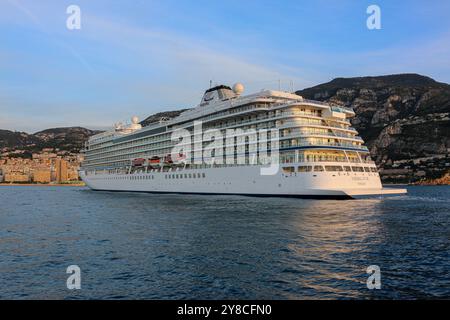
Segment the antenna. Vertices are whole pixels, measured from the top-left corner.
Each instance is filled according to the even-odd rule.
[[[212,88],[212,80],[210,80],[210,88]]]

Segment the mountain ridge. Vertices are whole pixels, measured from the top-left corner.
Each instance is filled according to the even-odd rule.
[[[363,138],[380,170],[384,182],[414,182],[427,179],[435,179],[443,176],[450,170],[450,85],[436,81],[429,77],[417,74],[408,73],[391,75],[344,78],[336,78],[326,83],[296,91],[296,93],[306,98],[353,108],[356,114],[355,118],[351,119],[352,124]],[[34,150],[45,147],[52,147],[77,152],[88,137],[101,131],[88,129],[81,127],[64,127],[47,129],[31,134],[0,129],[0,149],[6,147],[12,148],[17,147]],[[181,109],[152,114],[140,123],[145,126],[159,121],[163,118],[174,118],[187,109]]]
[[[20,149],[32,152],[40,151],[44,148],[57,148],[61,150],[68,151],[75,153],[79,152],[87,138],[102,131],[89,129],[81,127],[59,127],[57,128],[51,128],[43,130],[30,134],[25,132],[5,130],[0,129],[0,149],[8,148],[11,149]]]

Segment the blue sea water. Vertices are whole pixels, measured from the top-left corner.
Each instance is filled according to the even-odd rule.
[[[0,298],[5,299],[309,299],[389,299],[450,298],[450,187],[408,187],[409,195],[356,200],[315,200],[229,196],[166,195],[96,192],[80,187],[9,187],[0,187]],[[81,290],[69,290],[66,286],[68,265],[78,265],[81,270]],[[365,270],[371,265],[379,265],[381,272],[381,290],[369,290],[366,285],[368,275]]]

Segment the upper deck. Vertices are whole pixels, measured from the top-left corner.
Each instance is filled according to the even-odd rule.
[[[201,121],[208,122],[229,116],[233,109],[248,105],[253,105],[258,104],[267,106],[271,109],[276,109],[288,105],[299,105],[310,106],[322,110],[326,110],[330,116],[338,113],[348,118],[356,115],[352,109],[340,106],[332,106],[323,102],[305,99],[299,95],[283,91],[267,90],[245,96],[241,96],[239,92],[232,91],[229,87],[223,86],[217,86],[218,89],[212,88],[206,91],[201,103],[196,107],[183,112],[178,116],[168,120],[162,119],[147,126],[142,127],[136,122],[129,126],[118,125],[112,130],[95,135],[89,138],[88,145],[92,146],[122,139],[128,140],[137,137],[156,134],[164,132],[169,128],[176,128],[183,127],[184,124],[196,121]]]

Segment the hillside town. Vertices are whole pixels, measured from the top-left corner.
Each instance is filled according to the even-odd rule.
[[[42,184],[63,184],[79,182],[78,169],[82,160],[81,155],[67,151],[60,150],[57,148],[45,148],[38,152],[28,154],[23,150],[16,150],[8,148],[0,149],[0,183],[16,183],[25,184],[29,183]]]

